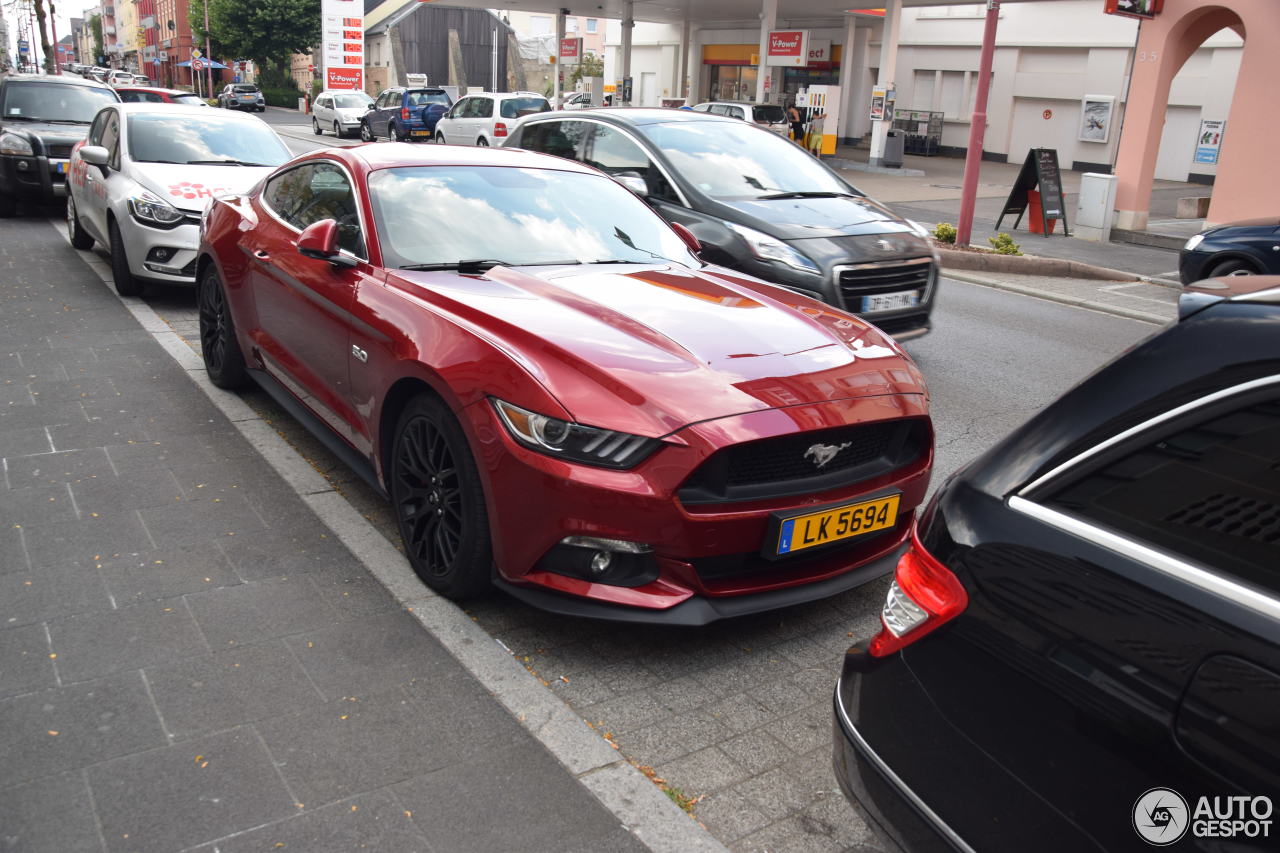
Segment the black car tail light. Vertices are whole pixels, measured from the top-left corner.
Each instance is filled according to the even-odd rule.
[[[873,657],[887,657],[931,632],[963,612],[968,603],[967,593],[956,575],[927,551],[920,542],[917,528],[913,526],[910,545],[899,561],[881,613],[882,629],[871,641],[867,652]]]

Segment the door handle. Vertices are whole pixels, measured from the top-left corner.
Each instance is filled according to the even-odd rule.
[[[262,249],[257,249],[252,252],[254,257],[260,260],[269,260],[270,256],[269,252]]]

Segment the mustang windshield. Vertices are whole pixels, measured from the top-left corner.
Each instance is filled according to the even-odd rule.
[[[186,111],[178,115],[148,114],[129,115],[128,120],[128,140],[130,156],[135,162],[151,162],[212,165],[218,164],[276,166],[291,158],[288,150],[266,123],[251,121],[228,121],[221,112],[210,111],[213,115],[196,117]]]
[[[682,121],[645,126],[642,131],[685,178],[714,199],[748,199],[795,192],[849,195],[857,192],[835,176],[801,148],[778,135],[744,123],[735,124],[715,121]]]
[[[671,261],[690,267],[701,266],[679,237],[654,212],[629,191],[605,176],[541,169],[482,166],[414,166],[377,171],[369,179],[369,189],[386,266],[447,265],[480,259],[496,259],[511,266],[565,263],[650,263]]]

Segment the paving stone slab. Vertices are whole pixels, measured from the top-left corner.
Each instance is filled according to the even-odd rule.
[[[0,848],[8,853],[99,853],[104,850],[83,772],[77,771],[45,777],[26,784],[0,790]]]
[[[53,660],[50,655],[44,624],[32,624],[23,626],[0,629],[0,675],[0,699],[57,687],[57,676]]]
[[[181,597],[145,602],[102,612],[84,614],[48,622],[52,649],[58,656],[59,671],[64,682],[82,681],[118,672],[171,662],[208,653],[209,646]]]

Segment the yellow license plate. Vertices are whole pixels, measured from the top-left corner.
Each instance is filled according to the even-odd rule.
[[[429,136],[431,132],[424,130],[419,131],[411,131],[411,136]]]
[[[780,556],[806,549],[887,529],[896,525],[901,494],[893,494],[874,499],[788,518],[780,519],[775,553]]]

